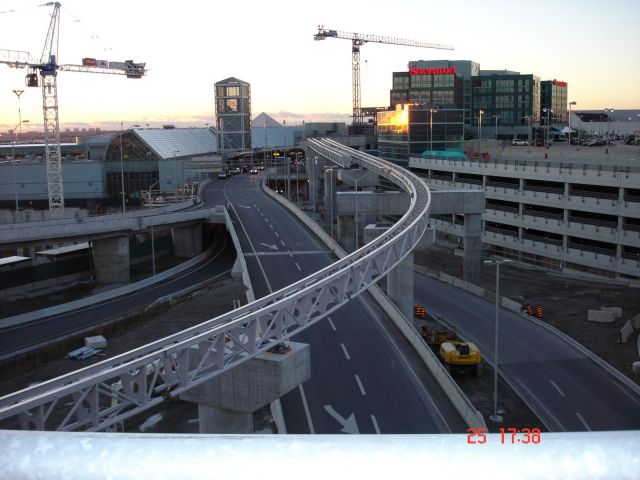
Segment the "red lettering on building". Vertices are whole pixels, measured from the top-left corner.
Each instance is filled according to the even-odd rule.
[[[554,80],[553,83],[554,86],[565,87],[567,87],[567,82],[562,81],[558,81]]]
[[[409,75],[447,75],[451,74],[456,75],[456,67],[438,68],[409,68]]]

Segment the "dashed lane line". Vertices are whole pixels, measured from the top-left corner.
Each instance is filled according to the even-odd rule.
[[[347,360],[350,360],[350,357],[345,345],[342,343],[340,343],[342,349],[345,356]]]
[[[366,393],[363,386],[361,381],[358,375],[356,373],[354,376],[360,390],[362,395],[366,397]]]

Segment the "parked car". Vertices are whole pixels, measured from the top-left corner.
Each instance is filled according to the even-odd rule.
[[[526,140],[514,138],[512,141],[512,145],[515,146],[528,146],[529,144],[530,143]]]

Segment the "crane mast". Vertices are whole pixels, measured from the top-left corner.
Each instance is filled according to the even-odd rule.
[[[422,42],[394,37],[338,31],[324,28],[324,26],[319,26],[318,31],[314,36],[314,40],[324,40],[327,38],[335,38],[352,40],[352,93],[353,115],[353,126],[356,127],[363,125],[364,121],[363,111],[361,105],[361,98],[360,47],[367,42],[429,48],[448,50],[453,50],[452,46]]]
[[[57,2],[48,2],[41,6],[53,6],[50,23],[40,59],[37,63],[33,61],[27,52],[7,50],[0,50],[0,62],[14,68],[28,68],[29,72],[26,76],[26,86],[31,87],[41,86],[44,124],[45,157],[47,176],[48,198],[50,214],[52,218],[62,217],[64,213],[64,199],[60,140],[58,98],[57,91],[57,70],[81,72],[125,75],[129,78],[141,78],[146,72],[144,63],[134,63],[131,59],[124,62],[110,62],[85,58],[82,65],[58,65],[57,60],[58,55],[60,12],[61,3]],[[38,74],[42,78],[40,83]]]

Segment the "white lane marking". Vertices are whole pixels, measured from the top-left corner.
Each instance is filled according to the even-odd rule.
[[[561,389],[559,387],[554,381],[550,379],[549,381],[552,385],[558,392],[560,395],[564,397],[565,395]]]
[[[294,256],[292,252],[290,250],[289,252],[289,256],[292,258],[294,258]]]
[[[269,223],[269,226],[273,231],[274,227],[273,225]]]
[[[376,434],[381,434],[375,415],[372,414],[371,417],[372,421]]]
[[[518,377],[514,377],[514,379],[529,398],[528,400],[521,392],[517,392],[517,389],[512,387],[529,407],[543,422],[549,430],[553,430],[553,425],[549,425],[549,421],[555,423],[556,429],[560,431],[567,431],[567,429],[559,420],[533,393],[529,388],[528,389]],[[536,401],[538,409],[533,403],[532,400]],[[548,418],[547,421],[543,418],[545,414]]]
[[[279,238],[280,237],[278,232],[274,232],[275,236]]]
[[[301,267],[300,266],[296,261],[295,264],[295,265],[300,272],[302,271]]]
[[[327,317],[327,319],[333,331],[337,331],[335,326],[333,322],[332,321],[331,317]]]
[[[346,348],[346,346],[342,343],[340,343],[341,346],[345,356],[347,360],[350,360],[350,357]]]
[[[280,242],[284,248],[286,246],[285,242],[282,240],[280,240]],[[292,257],[293,257],[292,253],[291,256]]]
[[[415,371],[411,367],[409,362],[402,351],[397,346],[387,331],[383,326],[375,313],[371,309],[366,301],[358,297],[358,299],[361,303],[369,311],[370,315],[379,326],[380,330],[384,331],[389,340],[390,343],[400,355],[406,366],[406,371],[410,372],[413,377],[415,382],[420,386],[431,403],[441,421],[450,434],[452,432],[451,428],[444,418],[440,410],[426,388],[418,377]]]
[[[576,415],[588,431],[591,431],[591,429],[582,416],[579,412],[576,412]]]
[[[640,406],[640,403],[638,403],[638,398],[634,396],[615,380],[611,379],[611,382],[621,391],[631,399],[633,403],[637,406]]]
[[[265,217],[264,213],[260,212],[260,215],[263,217]]]
[[[253,252],[255,254],[257,253],[252,241],[247,232],[241,219],[233,205],[234,204],[230,204],[230,205],[234,212],[234,214],[238,221]],[[274,292],[273,291],[261,261],[259,257],[256,257],[257,262],[265,280],[267,286],[270,293]]]
[[[309,428],[311,434],[314,434],[315,432],[312,421],[308,405],[302,384],[300,384],[299,387],[299,391],[301,395],[302,400],[304,409],[306,416]]]
[[[356,373],[354,376],[356,381],[363,396],[366,396],[366,393],[358,375]]]

